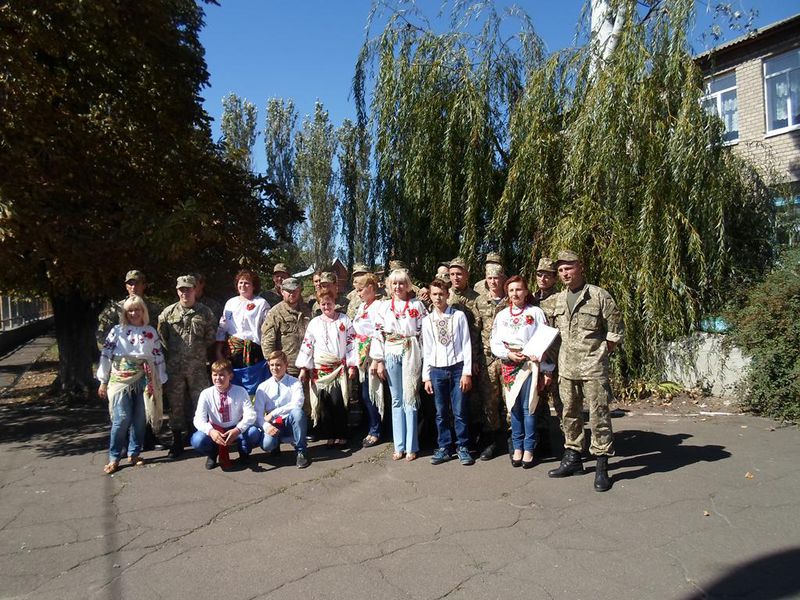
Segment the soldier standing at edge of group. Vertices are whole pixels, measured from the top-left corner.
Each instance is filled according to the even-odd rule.
[[[559,355],[559,388],[564,407],[562,427],[565,437],[565,451],[559,467],[548,472],[549,477],[559,478],[583,472],[581,456],[584,438],[584,424],[582,413],[584,402],[588,404],[592,437],[590,451],[597,459],[595,474],[594,489],[600,492],[607,491],[612,485],[608,475],[608,457],[614,455],[613,436],[609,405],[612,396],[609,383],[609,357],[623,337],[623,326],[620,313],[611,295],[602,288],[586,283],[583,266],[577,254],[571,251],[563,251],[558,254],[556,266],[561,280],[565,287],[556,297],[554,311],[555,321],[562,337]]]
[[[164,394],[170,405],[170,427],[173,439],[168,458],[174,459],[180,456],[189,438],[184,435],[190,433],[190,428],[200,394],[210,383],[207,367],[208,349],[214,346],[217,322],[211,309],[196,300],[196,279],[190,275],[177,277],[176,288],[179,301],[167,307],[158,317],[157,329],[166,355],[166,367],[168,379],[164,387]]]

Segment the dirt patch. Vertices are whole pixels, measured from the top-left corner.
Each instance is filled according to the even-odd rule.
[[[682,415],[715,413],[740,414],[744,412],[736,399],[685,393],[672,394],[670,398],[651,396],[641,399],[629,401],[615,401],[612,405],[612,409],[618,409],[626,412],[672,414]]]

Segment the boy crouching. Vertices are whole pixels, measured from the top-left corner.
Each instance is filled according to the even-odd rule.
[[[310,463],[306,444],[307,418],[303,409],[304,399],[303,388],[300,381],[287,373],[288,361],[286,354],[279,349],[269,355],[268,362],[272,377],[259,385],[255,394],[256,423],[247,430],[247,440],[250,447],[261,446],[264,451],[268,453],[279,450],[281,437],[290,435],[297,452],[296,465],[300,469],[308,467]]]
[[[233,465],[229,452],[230,446],[236,444],[239,454],[240,462],[245,462],[250,451],[243,434],[252,426],[256,419],[256,415],[248,394],[243,387],[232,384],[233,370],[229,360],[220,360],[213,363],[211,369],[212,386],[203,390],[199,397],[193,423],[197,431],[191,436],[191,445],[198,453],[207,456],[206,469],[213,469],[217,464],[217,458],[222,469],[228,471]]]

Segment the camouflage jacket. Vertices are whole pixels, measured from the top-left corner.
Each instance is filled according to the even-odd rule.
[[[542,309],[547,319],[548,324],[552,327],[556,327],[555,318],[555,309],[558,293],[555,285],[546,291],[538,290],[533,295],[533,303]],[[545,354],[544,360],[556,365],[555,373],[558,373],[558,359],[561,342],[561,337],[557,336]]]
[[[99,346],[102,347],[110,330],[116,325],[120,323],[120,316],[123,304],[127,298],[115,302],[110,301],[106,307],[101,313],[98,319],[98,327],[96,333],[96,339]],[[158,317],[162,310],[161,306],[145,298],[144,301],[149,313],[149,325],[155,328],[157,327]]]
[[[566,289],[557,294],[553,311],[556,325],[560,332],[561,342],[558,363],[560,376],[569,379],[603,379],[608,377],[609,356],[606,342],[621,342],[623,334],[623,325],[620,313],[612,297],[605,289],[586,283],[571,313],[568,310]]]
[[[166,357],[167,369],[179,368],[188,363],[205,363],[207,359],[207,350],[214,344],[217,325],[214,315],[210,308],[199,302],[188,308],[183,307],[177,302],[165,308],[158,318],[157,330],[161,338]]]
[[[215,323],[218,323],[222,316],[224,305],[214,298],[210,297],[204,294],[203,297],[196,300],[203,304],[212,311],[213,316],[214,314]]]
[[[482,348],[482,317],[477,305],[479,296],[474,290],[467,288],[463,290],[457,290],[451,286],[447,304],[463,311],[467,319],[470,333],[472,347],[473,367],[480,364],[479,357],[483,355]]]
[[[283,301],[274,306],[267,314],[262,325],[261,336],[261,347],[266,359],[272,351],[283,350],[287,355],[290,368],[294,366],[308,325],[312,317],[311,311],[305,303],[301,300],[294,309]]]
[[[270,307],[274,307],[283,300],[282,295],[274,286],[273,288],[262,293],[262,297],[269,303]]]
[[[482,349],[487,359],[495,359],[491,351],[490,344],[491,332],[494,319],[498,313],[504,309],[508,304],[506,298],[500,299],[493,299],[487,289],[486,293],[479,295],[476,304],[481,316],[481,327]]]

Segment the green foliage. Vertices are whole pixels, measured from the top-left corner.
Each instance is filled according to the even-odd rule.
[[[376,213],[375,206],[370,204],[370,194],[371,176],[369,168],[370,143],[366,129],[355,124],[346,118],[336,133],[338,142],[337,157],[341,197],[339,205],[340,209],[341,234],[345,247],[345,263],[349,271],[355,261],[373,263],[375,256],[375,228],[369,224],[374,223]]]
[[[254,104],[231,93],[223,98],[223,111],[221,122],[222,139],[221,143],[225,158],[244,171],[253,171],[253,148],[255,144],[257,135],[257,110]]]
[[[800,317],[800,248],[793,248],[784,252],[779,259],[775,268],[765,279],[748,290],[744,304],[739,308],[732,311],[726,316],[733,326],[731,338],[752,359],[743,395],[745,404],[756,413],[782,420],[800,422]]]

